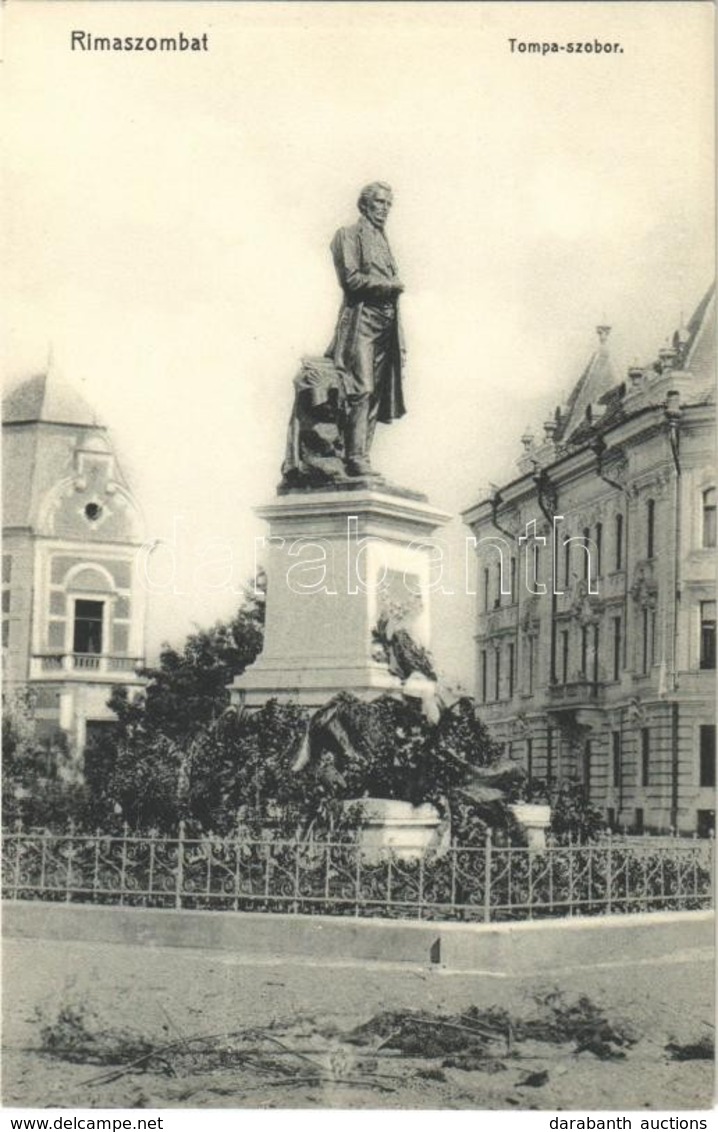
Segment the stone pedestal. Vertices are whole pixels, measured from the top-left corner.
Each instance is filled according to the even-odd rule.
[[[524,803],[517,803],[510,806],[516,821],[526,829],[529,849],[544,849],[546,845],[546,832],[550,826],[551,818],[551,807],[547,805]]]
[[[439,850],[441,838],[441,820],[435,807],[427,803],[415,806],[405,801],[366,798],[347,803],[347,806],[362,806],[363,818],[358,841],[362,856],[368,864],[377,864],[391,855],[402,861],[418,860],[426,856],[428,850]]]
[[[342,689],[368,699],[400,684],[384,662],[373,657],[372,634],[382,610],[407,611],[403,621],[416,640],[428,646],[430,591],[439,574],[436,564],[440,546],[431,537],[451,516],[430,506],[425,497],[380,485],[364,485],[354,489],[287,493],[256,512],[269,523],[269,533],[256,557],[267,569],[267,598],[264,648],[259,658],[231,684],[232,701],[256,708],[272,698],[317,708]]]

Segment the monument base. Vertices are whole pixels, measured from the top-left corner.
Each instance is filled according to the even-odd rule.
[[[358,836],[358,845],[362,856],[367,864],[377,864],[389,857],[402,861],[416,861],[426,856],[429,851],[438,851],[441,847],[441,837],[442,823],[437,810],[432,804],[426,803],[415,806],[405,801],[371,798],[364,798],[345,803],[347,808],[360,806],[362,811],[362,822]]]
[[[272,698],[316,709],[341,690],[351,692],[362,698],[372,698],[401,685],[378,654],[372,634],[382,614],[407,628],[418,642],[429,646],[429,600],[438,547],[432,536],[451,516],[432,507],[423,497],[384,486],[350,490],[289,492],[256,512],[269,521],[270,533],[264,540],[267,580],[265,637],[262,655],[229,687],[233,702],[256,709]]]
[[[546,834],[551,822],[551,807],[547,805],[524,803],[515,803],[509,807],[518,823],[526,830],[529,849],[545,849],[547,843]]]

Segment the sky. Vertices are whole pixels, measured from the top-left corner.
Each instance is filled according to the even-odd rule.
[[[647,362],[701,297],[713,277],[713,12],[708,3],[276,3],[9,2],[3,9],[3,369],[7,386],[51,364],[87,397],[108,425],[145,516],[147,539],[173,543],[175,572],[155,561],[165,591],[152,595],[148,652],[234,611],[263,527],[252,508],[272,500],[278,479],[295,375],[301,355],[323,353],[332,333],[340,298],[328,248],[334,230],[355,220],[358,188],[375,178],[391,182],[396,200],[387,231],[406,287],[402,302],[408,353],[405,419],[379,431],[372,458],[390,480],[427,493],[432,503],[456,515],[448,530],[457,592],[435,603],[433,645],[439,664],[451,678],[471,683],[471,601],[461,594],[465,530],[458,516],[488,484],[512,478],[526,426],[538,433],[550,409],[565,400],[596,345],[595,325],[609,322],[611,354],[619,374],[636,359]],[[72,52],[72,29],[103,35],[208,35],[209,51],[184,55]],[[510,40],[621,43],[622,53],[537,55],[510,49]],[[222,569],[209,564],[222,546]]]

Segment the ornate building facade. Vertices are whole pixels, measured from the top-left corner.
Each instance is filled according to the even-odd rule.
[[[511,756],[522,760],[531,779],[577,779],[614,828],[708,833],[715,819],[715,558],[716,534],[715,401],[715,291],[711,287],[687,325],[679,329],[650,365],[632,367],[623,381],[615,374],[608,351],[609,327],[598,327],[598,346],[567,402],[546,422],[540,442],[526,434],[517,477],[464,512],[478,555],[477,694],[483,718]]]
[[[138,553],[142,540],[142,523],[137,505],[119,467],[106,430],[82,397],[46,373],[21,383],[3,401],[3,495],[2,642],[6,688],[22,686],[30,689],[38,738],[50,738],[63,731],[77,752],[84,748],[88,730],[114,718],[106,703],[113,687],[120,683],[136,689],[143,684],[136,671],[144,661],[145,591],[137,574]]]

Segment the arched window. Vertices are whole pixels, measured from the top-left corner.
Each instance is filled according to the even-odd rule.
[[[706,548],[712,548],[716,547],[716,488],[709,488],[703,492],[702,523],[702,545]]]

